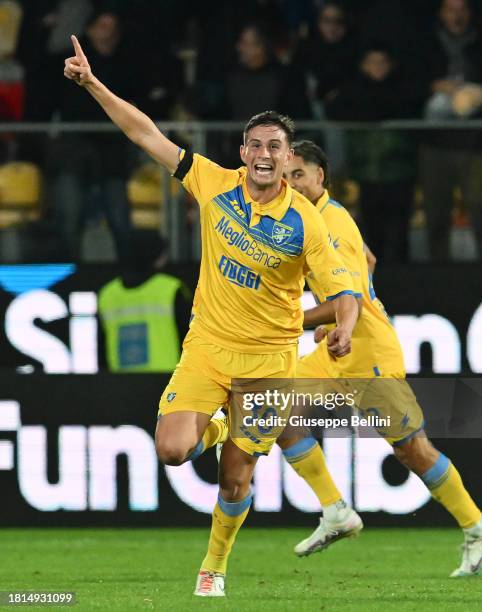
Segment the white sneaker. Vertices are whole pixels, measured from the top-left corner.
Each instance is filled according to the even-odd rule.
[[[325,517],[320,517],[320,524],[310,536],[296,545],[294,549],[295,554],[299,556],[307,556],[315,552],[322,551],[338,540],[350,537],[357,537],[363,528],[363,523],[359,515],[351,508],[347,507],[342,520],[336,521],[330,521]]]
[[[225,578],[224,574],[203,570],[198,573],[198,575],[195,589],[193,594],[197,596],[206,597],[224,597],[225,593],[224,588]]]
[[[460,566],[451,573],[450,577],[465,577],[478,575],[482,569],[482,519],[477,525],[469,529],[464,529],[464,536],[465,540],[462,546],[462,561]]]

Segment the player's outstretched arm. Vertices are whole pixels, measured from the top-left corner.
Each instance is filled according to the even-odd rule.
[[[179,162],[179,152],[178,147],[161,133],[150,118],[131,104],[120,98],[112,92],[93,75],[87,59],[77,38],[73,34],[71,37],[76,55],[65,60],[64,75],[86,89],[102,107],[111,120],[123,131],[130,140],[142,148],[159,163],[166,167],[172,175],[175,171]]]

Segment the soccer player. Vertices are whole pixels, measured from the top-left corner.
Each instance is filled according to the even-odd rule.
[[[146,115],[114,94],[94,77],[77,38],[71,37],[76,54],[65,61],[65,75],[86,89],[127,136],[169,170],[199,202],[201,216],[202,238],[202,258],[194,319],[184,343],[181,359],[161,398],[156,435],[156,447],[159,458],[165,464],[178,465],[226,438],[226,427],[222,420],[210,420],[220,405],[229,404],[232,379],[292,378],[296,367],[298,338],[302,331],[303,314],[300,301],[305,273],[309,270],[323,287],[328,300],[333,303],[337,325],[328,335],[329,352],[337,357],[349,354],[352,331],[358,316],[358,307],[353,295],[351,278],[330,242],[325,224],[318,213],[304,197],[292,190],[281,176],[291,156],[292,120],[271,111],[253,117],[246,126],[240,151],[245,167],[235,170],[224,169],[200,155],[182,150],[164,136]],[[222,451],[219,476],[220,492],[214,511],[208,550],[197,579],[195,594],[202,596],[223,596],[228,555],[251,504],[250,482],[258,456],[268,453],[278,436],[259,438],[252,434],[225,441]]]
[[[384,436],[393,447],[394,453],[401,463],[420,477],[430,491],[431,495],[451,513],[464,533],[463,555],[461,565],[452,572],[451,577],[462,577],[478,573],[482,566],[482,527],[481,512],[465,488],[457,469],[446,456],[434,448],[424,433],[422,411],[406,381],[402,350],[395,331],[374,291],[367,265],[367,260],[361,235],[352,217],[340,204],[330,198],[328,191],[328,161],[323,151],[310,140],[293,143],[294,157],[289,161],[286,174],[290,185],[309,199],[326,223],[330,236],[354,281],[355,295],[363,300],[361,314],[353,333],[351,354],[341,359],[331,360],[323,342],[310,354],[299,360],[297,378],[331,378],[356,379],[356,383],[365,383],[369,406],[377,405],[380,417],[390,415],[396,431],[387,431]],[[295,553],[301,556],[323,549],[342,537],[356,534],[362,527],[361,519],[343,500],[327,468],[323,453],[315,439],[292,436],[289,440],[286,429],[279,441],[285,457],[300,476],[304,478],[315,492],[324,510],[319,526],[310,536],[295,547]],[[308,275],[308,282],[320,305],[304,312],[304,327],[310,328],[332,324],[334,312],[317,281]],[[325,336],[327,327],[316,329],[315,338],[318,342]]]

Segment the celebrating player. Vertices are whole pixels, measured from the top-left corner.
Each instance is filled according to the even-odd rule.
[[[324,341],[310,354],[299,360],[297,378],[332,378],[354,379],[366,387],[366,406],[377,406],[379,417],[390,415],[394,427],[384,433],[400,462],[419,476],[428,488],[432,496],[450,512],[464,532],[463,556],[461,565],[451,573],[452,578],[477,574],[482,566],[482,527],[481,512],[465,488],[457,470],[447,457],[433,447],[424,433],[422,411],[406,381],[402,350],[395,331],[388,319],[383,305],[376,297],[368,270],[362,237],[354,221],[346,210],[330,197],[326,188],[328,184],[328,163],[324,152],[311,141],[293,143],[294,155],[289,162],[286,172],[290,185],[308,198],[324,220],[333,242],[353,278],[356,296],[362,298],[362,311],[353,333],[351,355],[334,361],[330,358]],[[317,496],[324,510],[319,526],[310,536],[295,547],[296,554],[303,556],[323,549],[340,538],[356,534],[362,527],[361,519],[343,500],[327,468],[322,450],[314,438],[293,437],[285,432],[279,442],[285,457],[299,475],[307,481]],[[321,304],[305,312],[304,327],[309,328],[334,323],[334,311],[317,281],[308,274],[308,283]],[[320,327],[314,335],[318,342],[325,336],[326,330]]]
[[[226,170],[197,154],[182,150],[164,136],[146,115],[108,90],[93,74],[77,39],[72,37],[76,55],[65,60],[65,75],[86,89],[127,136],[169,170],[197,200],[200,206],[202,234],[202,256],[196,314],[184,343],[182,358],[161,398],[156,435],[156,447],[159,458],[165,464],[178,465],[226,438],[226,428],[221,421],[210,420],[219,406],[228,403],[232,378],[292,378],[295,372],[298,338],[302,331],[303,314],[300,304],[304,273],[309,269],[323,288],[326,299],[332,302],[337,325],[328,335],[329,351],[338,358],[349,353],[351,334],[359,314],[350,276],[331,245],[323,219],[305,198],[292,190],[281,176],[292,155],[291,146],[293,127],[291,120],[270,111],[253,117],[246,126],[240,151],[245,168]],[[203,596],[223,596],[227,559],[237,533],[247,514],[251,503],[250,483],[257,457],[268,453],[276,437],[260,439],[252,434],[224,442],[219,477],[220,491],[213,515],[212,529],[207,553],[198,576],[195,594]]]

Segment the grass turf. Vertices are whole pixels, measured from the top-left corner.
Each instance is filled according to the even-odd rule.
[[[448,575],[458,564],[461,535],[458,530],[424,529],[367,529],[359,539],[337,542],[327,551],[300,560],[293,555],[291,546],[307,535],[307,530],[245,528],[240,533],[230,561],[227,589],[228,597],[224,599],[205,599],[192,597],[195,577],[207,543],[208,529],[113,530],[109,529],[32,530],[12,529],[0,530],[0,590],[76,591],[78,603],[74,608],[55,606],[62,609],[117,611],[144,610],[240,610],[244,612],[341,610],[345,611],[438,610],[482,610],[482,577],[449,580]]]

